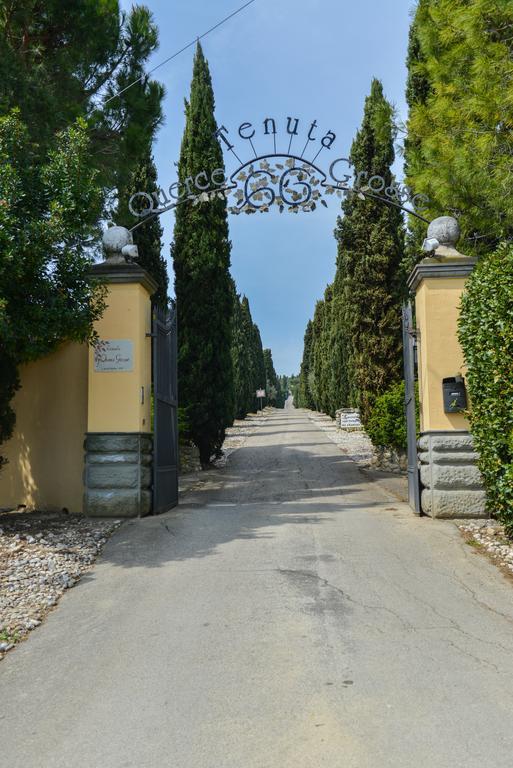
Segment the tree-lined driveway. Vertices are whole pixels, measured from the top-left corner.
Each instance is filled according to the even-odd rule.
[[[291,409],[273,414],[230,459],[226,468],[206,474],[175,511],[160,517],[127,523],[111,541],[95,570],[67,594],[49,620],[3,662],[0,668],[0,762],[11,768],[305,768],[483,768],[511,768],[513,751],[513,588],[495,568],[466,545],[453,524],[415,518],[408,508],[371,483],[303,413]]]

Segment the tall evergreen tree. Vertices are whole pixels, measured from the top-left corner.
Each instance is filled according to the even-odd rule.
[[[513,6],[511,2],[491,2],[487,0],[420,0],[412,23],[408,61],[409,74],[407,93],[409,108],[406,166],[407,183],[417,193],[425,193],[431,201],[426,218],[447,214],[455,215],[461,224],[467,252],[486,253],[500,240],[513,238],[513,189],[511,183],[513,168],[513,101],[511,94],[513,47]]]
[[[194,204],[188,201],[177,207],[172,254],[175,273],[175,288],[178,316],[178,365],[180,397],[193,439],[199,450],[201,463],[206,466],[214,453],[221,448],[226,428],[233,419],[233,379],[231,353],[231,320],[233,301],[231,278],[229,273],[231,248],[228,229],[226,199],[217,197]],[[214,115],[214,95],[208,65],[198,42],[194,63],[190,100],[186,105],[186,120],[179,165],[179,179],[182,184],[190,176],[224,167],[222,151],[215,134],[217,127]]]
[[[322,377],[321,341],[322,331],[324,323],[325,305],[324,300],[317,300],[315,308],[312,323],[312,341],[310,353],[309,370],[309,386],[312,396],[313,403],[316,410],[320,411],[322,407],[322,388],[321,375]]]
[[[248,397],[246,404],[246,413],[255,410],[257,402],[256,397],[256,390],[265,388],[265,368],[263,358],[263,349],[259,329],[253,322],[249,302],[246,296],[243,296],[241,303],[242,323],[249,354],[248,387],[247,391]]]
[[[344,216],[338,221],[336,233],[338,244],[337,269],[335,288],[338,295],[335,335],[341,338],[344,351],[346,370],[333,375],[348,376],[350,403],[360,406],[364,420],[368,417],[373,402],[390,384],[401,378],[401,299],[405,292],[405,276],[401,269],[404,253],[404,232],[401,212],[394,207],[354,195],[347,197],[343,204]],[[393,181],[391,167],[394,161],[394,129],[392,108],[384,96],[381,83],[375,79],[365,103],[363,121],[352,145],[350,156],[356,174],[380,175],[389,187]]]
[[[272,406],[279,408],[283,408],[284,404],[284,394],[281,389],[280,382],[275,370],[271,350],[267,348],[268,349],[264,349],[264,357],[266,376],[266,386],[268,403]]]
[[[265,366],[260,336],[257,326],[253,322],[247,297],[239,298],[234,285],[234,308],[232,318],[232,355],[234,382],[234,414],[236,418],[244,418],[248,412],[254,410],[256,403],[256,389],[265,389]]]
[[[241,301],[239,296],[236,292],[235,285],[233,285],[233,303],[231,349],[233,371],[234,393],[234,417],[240,419],[244,418],[250,409],[252,400],[253,378],[251,347],[251,336],[248,335],[248,331],[252,332],[252,326],[248,329]]]
[[[17,107],[32,141],[34,154],[43,161],[49,149],[54,147],[56,135],[82,117],[87,120],[92,149],[88,160],[100,174],[99,182],[111,195],[108,207],[113,208],[115,197],[123,197],[129,175],[153,137],[162,118],[161,107],[163,87],[144,74],[145,63],[158,46],[158,30],[147,7],[134,5],[127,14],[121,11],[119,1],[63,0],[19,0],[0,5],[0,40],[2,47],[0,62],[0,112]],[[110,98],[138,78],[142,79],[118,97]]]
[[[318,368],[319,386],[318,384],[320,410],[328,414],[334,416],[337,405],[335,401],[333,368],[334,362],[333,333],[332,334],[333,320],[333,285],[328,285],[325,291],[324,298],[324,308],[319,341],[316,347],[316,356],[318,360]]]
[[[309,378],[312,353],[313,335],[313,325],[311,320],[309,320],[305,331],[304,339],[303,354],[300,370],[298,388],[297,407],[306,408],[310,409],[314,407],[313,397],[310,388]]]
[[[333,285],[332,302],[332,316],[330,332],[331,336],[330,344],[331,354],[331,391],[334,410],[350,406],[352,400],[351,386],[353,379],[350,365],[351,353],[351,338],[347,328],[346,317],[345,274],[341,263],[337,269]]]
[[[255,402],[256,404],[256,389],[266,389],[266,369],[263,346],[259,329],[257,325],[253,323],[252,342],[251,346],[252,350],[254,369],[256,373]]]
[[[166,262],[162,254],[162,239],[163,231],[159,217],[154,216],[143,222],[133,233],[134,243],[138,246],[139,252],[138,264],[148,271],[157,283],[158,287],[153,299],[154,303],[164,309],[168,304],[168,289],[169,281]],[[158,192],[157,171],[149,146],[131,175],[130,182],[120,203],[119,212],[117,220],[119,224],[131,227],[133,220],[128,210],[128,201],[135,192],[143,191],[151,195]]]

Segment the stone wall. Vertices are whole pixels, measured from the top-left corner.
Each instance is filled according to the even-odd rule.
[[[419,439],[419,457],[421,464],[420,474],[423,487],[421,498],[422,511],[431,517],[444,518],[479,518],[487,516],[485,508],[485,493],[483,489],[481,476],[477,464],[477,455],[473,446],[472,436],[467,432],[441,432],[428,432]]]
[[[408,464],[407,453],[404,451],[399,451],[391,448],[383,447],[374,447],[374,457],[371,463],[371,466],[376,469],[399,474],[404,474],[407,472]]]
[[[181,475],[202,470],[199,453],[199,449],[192,443],[180,443],[179,448],[179,472]]]
[[[87,433],[85,443],[86,454],[84,480],[85,486],[84,509],[86,515],[93,517],[135,517],[147,515],[151,512],[152,498],[152,456],[153,442],[151,434],[141,433]]]

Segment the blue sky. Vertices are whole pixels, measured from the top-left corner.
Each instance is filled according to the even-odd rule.
[[[374,76],[382,80],[386,95],[395,106],[400,120],[405,120],[405,59],[413,0],[259,0],[201,42],[210,66],[216,98],[216,118],[234,134],[241,122],[251,122],[258,128],[266,117],[273,117],[284,129],[287,116],[298,117],[305,134],[315,118],[322,136],[329,128],[338,136],[331,152],[333,158],[347,156],[354,135],[361,121],[363,104]],[[260,326],[264,346],[271,347],[277,372],[288,374],[299,371],[305,326],[335,269],[336,246],[333,233],[339,208],[334,198],[327,209],[320,207],[312,213],[282,214],[275,210],[265,214],[229,216],[232,245],[232,272],[240,292],[248,296],[255,322]],[[154,66],[243,4],[243,0],[144,0],[160,29],[160,49],[150,62]],[[166,189],[176,178],[176,167],[184,124],[183,103],[189,92],[194,49],[190,49],[155,72],[155,77],[165,84],[167,93],[164,105],[165,123],[158,134],[155,155],[160,184]],[[161,217],[165,232],[165,253],[168,258],[174,218],[170,211]],[[224,155],[228,172],[235,170],[234,157]],[[271,151],[261,135],[256,150]],[[401,175],[401,161],[399,157],[396,170]],[[126,9],[132,4],[123,0]],[[172,279],[171,263],[167,265]]]

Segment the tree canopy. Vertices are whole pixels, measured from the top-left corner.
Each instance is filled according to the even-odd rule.
[[[513,166],[513,99],[511,85],[513,70],[513,6],[508,2],[491,2],[487,0],[419,0],[410,33],[407,98],[409,106],[408,129],[406,145],[406,173],[409,186],[417,193],[425,193],[431,201],[427,211],[427,219],[442,215],[455,215],[461,223],[466,252],[486,253],[502,239],[510,239],[513,234],[513,192],[511,181]]]

